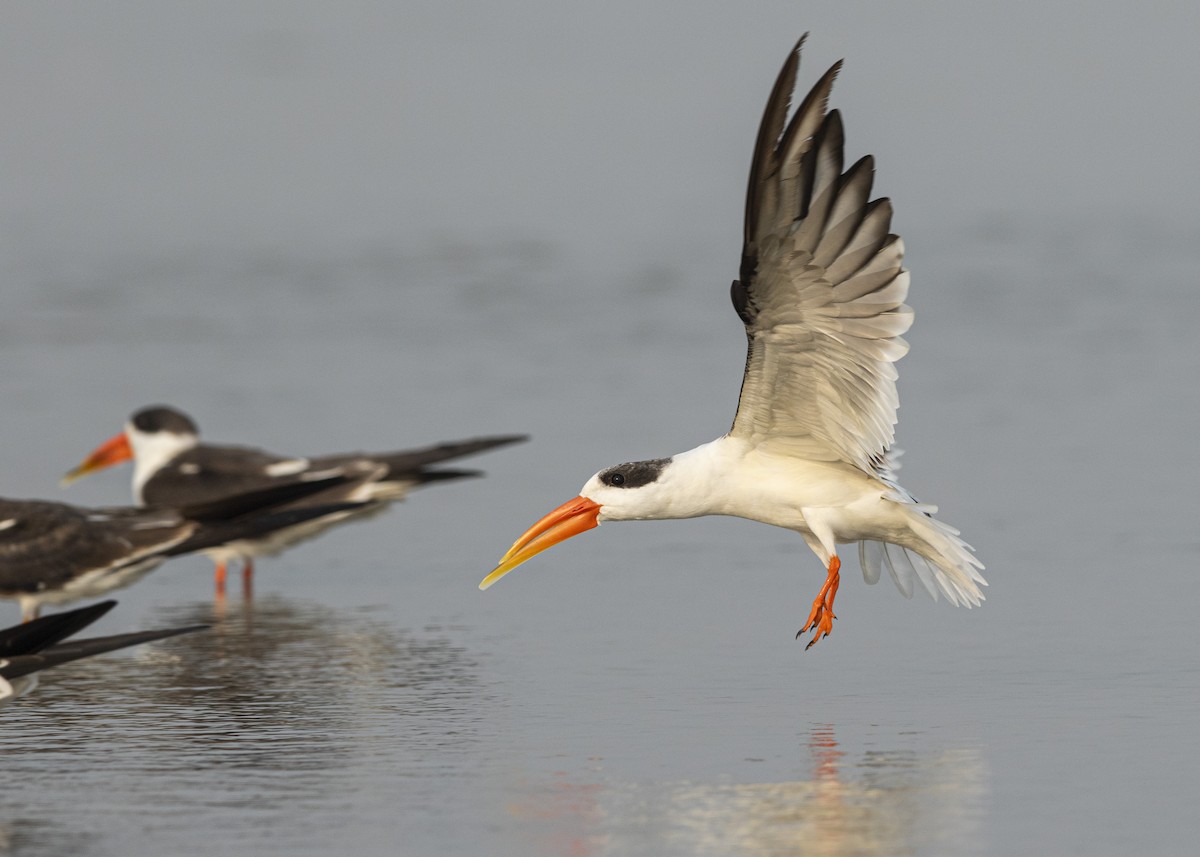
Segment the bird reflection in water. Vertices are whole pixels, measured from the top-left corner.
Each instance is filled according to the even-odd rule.
[[[537,853],[577,856],[626,853],[674,853],[696,855],[892,855],[929,852],[971,854],[983,850],[981,834],[987,785],[986,765],[974,749],[906,750],[891,752],[867,750],[858,755],[840,748],[832,725],[813,725],[805,744],[812,771],[807,779],[768,783],[642,783],[570,782],[568,773],[557,774],[550,786],[535,787],[524,800],[509,807],[511,814],[526,824],[539,826],[533,838],[542,844]]]
[[[272,595],[252,600],[216,604],[206,601],[160,609],[146,621],[204,623],[212,627],[183,646],[173,639],[170,649],[151,646],[143,656],[110,659],[101,670],[79,670],[47,691],[38,721],[63,736],[78,736],[80,746],[103,741],[99,732],[112,731],[109,741],[133,745],[150,753],[168,753],[182,762],[190,753],[201,766],[248,766],[289,771],[330,765],[335,757],[399,752],[396,718],[411,718],[426,742],[437,736],[437,724],[451,722],[457,742],[471,742],[463,721],[473,721],[483,693],[476,662],[466,648],[452,641],[453,628],[428,627],[411,631],[396,627],[373,608],[346,610]],[[108,714],[97,723],[97,704]]]
[[[248,726],[284,725],[294,730],[303,719],[306,735],[316,726],[342,730],[356,722],[368,729],[366,721],[386,710],[388,717],[379,718],[382,731],[394,739],[393,716],[406,710],[435,711],[471,710],[479,691],[476,664],[465,648],[454,643],[442,628],[426,628],[419,632],[397,628],[368,607],[357,610],[334,610],[319,604],[271,596],[228,604],[199,602],[186,610],[168,612],[168,616],[203,615],[213,624],[212,632],[199,645],[186,647],[181,653],[177,692],[182,700],[215,708]]]
[[[42,854],[79,855],[94,853],[88,832],[83,830],[64,830],[50,821],[22,818],[0,820],[0,854],[7,855],[30,854],[38,855]]]
[[[355,810],[357,823],[367,824],[394,801],[397,771],[411,800],[422,800],[478,750],[478,712],[492,703],[471,651],[454,641],[463,628],[430,626],[406,631],[379,608],[337,609],[316,603],[270,596],[223,607],[206,601],[151,612],[146,623],[208,623],[212,628],[184,645],[181,638],[86,667],[60,666],[62,680],[47,684],[32,706],[10,706],[0,745],[10,780],[22,786],[7,792],[0,813],[0,838],[39,845],[32,853],[79,853],[66,845],[82,832],[95,839],[123,835],[130,807],[155,807],[144,822],[158,830],[218,830],[227,846],[270,829],[277,854],[300,850],[326,833],[332,800],[343,821]],[[95,798],[63,808],[64,794],[87,794]],[[117,794],[115,807],[95,796]]]

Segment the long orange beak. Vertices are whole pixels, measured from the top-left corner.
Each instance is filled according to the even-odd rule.
[[[64,487],[92,472],[109,467],[133,459],[133,453],[126,436],[123,432],[106,441],[91,452],[83,462],[63,476],[59,483]]]
[[[502,558],[500,564],[480,583],[479,588],[485,590],[510,571],[540,553],[556,544],[597,526],[601,505],[582,497],[576,497],[544,516],[520,537]]]

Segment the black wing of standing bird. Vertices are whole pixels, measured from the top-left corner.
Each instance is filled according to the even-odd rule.
[[[260,538],[311,519],[357,507],[352,503],[332,503],[315,506],[293,506],[303,498],[340,486],[347,477],[335,476],[289,484],[181,508],[86,508],[39,500],[0,499],[0,597],[19,601],[24,619],[35,618],[43,604],[57,604],[94,596],[135,582],[167,558],[219,546],[242,538]]]
[[[117,602],[109,600],[104,602],[35,619],[25,623],[0,630],[0,705],[9,702],[31,691],[37,685],[37,674],[50,667],[132,646],[206,629],[206,624],[128,633],[78,640],[65,640],[94,622],[114,607]]]

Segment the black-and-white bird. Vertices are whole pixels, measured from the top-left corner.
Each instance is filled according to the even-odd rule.
[[[118,603],[110,600],[52,615],[0,630],[0,704],[6,704],[30,692],[37,686],[39,673],[43,670],[72,661],[207,628],[207,624],[166,629],[128,633],[78,640],[65,641],[71,636],[96,621]]]
[[[196,503],[178,508],[85,508],[41,500],[0,499],[0,598],[17,600],[26,621],[36,617],[44,604],[59,604],[99,595],[134,582],[171,557],[217,548],[246,539],[259,539],[319,517],[355,509],[358,504],[345,502],[309,506],[301,501],[355,481],[336,474],[317,479],[257,490],[215,501]]]
[[[252,574],[254,557],[272,554],[316,535],[338,523],[374,515],[423,484],[483,475],[480,471],[434,467],[442,463],[528,439],[526,435],[502,435],[450,442],[417,449],[380,453],[344,453],[308,458],[278,455],[252,448],[201,443],[195,421],[175,408],[159,405],[144,408],[132,414],[123,431],[96,448],[82,463],[63,478],[65,484],[94,471],[133,459],[133,494],[136,503],[147,506],[169,506],[215,500],[241,492],[306,480],[316,475],[343,474],[354,478],[341,486],[310,498],[309,504],[351,502],[355,507],[305,522],[302,526],[272,533],[269,538],[245,539],[209,551],[217,565],[216,576],[218,591],[224,588],[227,563],[236,557],[242,561],[245,580]]]
[[[766,105],[750,166],[740,278],[732,284],[732,301],[749,340],[740,400],[731,430],[717,440],[669,458],[620,464],[600,471],[586,482],[579,496],[549,513],[523,535],[479,586],[486,588],[512,569],[555,544],[605,521],[675,519],[711,515],[737,516],[797,531],[826,568],[827,578],[799,634],[815,632],[809,646],[830,633],[840,574],[839,544],[858,542],[864,577],[874,584],[885,567],[907,597],[918,580],[935,600],[941,593],[954,605],[978,605],[983,599],[983,566],[953,528],[933,518],[934,507],[920,504],[896,482],[892,447],[898,403],[895,362],[906,353],[912,310],[904,304],[909,285],[901,239],[889,231],[893,207],[888,199],[869,200],[875,164],[868,155],[843,171],[843,125],[839,113],[826,108],[839,63],[828,69],[788,119],[803,37],[786,60]]]

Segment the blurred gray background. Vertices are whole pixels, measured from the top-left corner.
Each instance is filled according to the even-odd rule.
[[[103,630],[209,620],[217,630],[90,669],[65,668],[5,715],[11,783],[0,838],[19,853],[364,852],[540,854],[1183,853],[1196,842],[1198,654],[1196,649],[1197,286],[1200,240],[1199,6],[1195,3],[363,2],[333,3],[22,3],[0,12],[0,472],[2,493],[98,504],[128,502],[128,470],[100,475],[60,493],[57,478],[141,405],[163,400],[191,412],[208,438],[298,453],[397,448],[486,433],[531,432],[533,441],[477,460],[487,479],[425,490],[382,519],[340,530],[260,567],[256,600],[214,608],[207,562],[181,559],[124,592]],[[848,157],[877,156],[877,194],[892,196],[912,275],[913,351],[900,365],[902,480],[978,546],[992,584],[982,610],[957,610],[862,585],[849,561],[836,634],[806,655],[791,639],[822,577],[796,534],[725,519],[605,527],[542,556],[483,595],[474,587],[514,537],[608,463],[677,453],[719,435],[732,419],[745,342],[726,295],[739,259],[744,182],[761,107],[790,45],[807,30],[801,88],[844,56],[832,103],[845,115]]]

